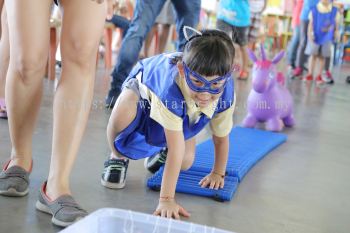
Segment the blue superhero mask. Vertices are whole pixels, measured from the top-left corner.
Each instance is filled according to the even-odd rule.
[[[188,66],[183,62],[184,71],[186,82],[189,87],[192,91],[199,92],[207,92],[211,94],[217,94],[221,93],[224,89],[228,81],[231,79],[232,71],[228,72],[228,73],[213,80],[209,81],[208,81],[203,77],[194,71],[190,70]],[[190,76],[191,75],[192,75],[194,79],[193,81]]]

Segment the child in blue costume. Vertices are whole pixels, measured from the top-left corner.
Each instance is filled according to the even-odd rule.
[[[338,37],[338,28],[339,20],[340,16],[336,7],[334,7],[331,0],[320,0],[318,4],[310,10],[309,18],[310,22],[308,30],[309,39],[307,45],[305,53],[311,56],[309,66],[309,70],[308,74],[303,81],[313,81],[313,74],[315,67],[317,59],[319,63],[318,66],[318,70],[316,78],[316,84],[323,84],[322,73],[324,67],[325,59],[331,57],[331,47],[333,43]]]
[[[163,54],[140,61],[133,69],[123,85],[123,90],[114,107],[107,128],[107,135],[110,147],[112,151],[110,159],[106,161],[101,183],[108,188],[124,188],[128,159],[137,159],[148,158],[145,162],[146,167],[153,172],[165,163],[165,167],[158,206],[154,214],[164,217],[179,219],[180,215],[188,217],[189,213],[174,201],[175,189],[180,171],[189,169],[194,161],[195,147],[195,137],[208,123],[211,127],[215,149],[215,163],[210,174],[202,179],[199,185],[213,189],[223,188],[228,154],[229,142],[228,137],[233,124],[232,120],[234,107],[234,88],[232,74],[232,69],[234,57],[234,49],[232,41],[224,32],[216,30],[207,30],[200,32],[185,27],[185,36],[189,30],[196,33],[190,37],[186,37],[187,41],[183,53]]]

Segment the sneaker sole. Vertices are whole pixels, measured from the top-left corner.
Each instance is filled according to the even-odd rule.
[[[64,222],[59,220],[54,217],[48,206],[47,206],[39,201],[37,201],[35,207],[36,205],[36,209],[42,212],[52,215],[52,217],[51,221],[54,225],[62,227],[66,227],[69,226],[83,218],[77,218],[75,221],[71,222]]]
[[[149,158],[150,157],[148,157],[144,159],[144,168],[148,170],[148,166],[147,165]]]
[[[153,174],[157,172],[158,171],[155,171],[151,170],[148,166],[148,162],[150,158],[151,157],[147,157],[144,161],[144,166],[146,170]]]
[[[105,182],[102,178],[101,180],[101,184],[105,187],[112,189],[123,189],[125,186],[125,182],[123,183],[113,183],[106,181]]]
[[[13,188],[9,188],[8,190],[4,191],[0,191],[0,195],[12,197],[22,197],[28,194],[29,190],[30,189],[26,189],[26,190],[22,192],[18,192],[17,190]]]

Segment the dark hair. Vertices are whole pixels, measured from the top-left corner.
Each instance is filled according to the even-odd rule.
[[[192,36],[186,44],[184,50],[182,59],[189,68],[194,71],[202,75],[209,76],[217,75],[221,76],[227,73],[232,70],[233,62],[235,54],[235,51],[232,40],[230,38],[225,32],[218,30],[201,30],[202,36],[198,35]]]

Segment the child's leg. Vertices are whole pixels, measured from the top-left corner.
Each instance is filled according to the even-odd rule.
[[[183,161],[182,160],[181,170],[187,170],[192,166],[195,156],[195,152],[196,142],[195,137],[194,137],[186,141],[185,142],[185,155]]]
[[[325,60],[324,70],[326,71],[330,71],[331,61],[330,57],[326,57]]]
[[[108,123],[107,130],[107,138],[110,148],[112,152],[111,154],[111,158],[123,158],[123,156],[118,153],[115,149],[114,145],[114,141],[117,135],[129,125],[134,119],[137,113],[137,105],[139,100],[139,96],[133,91],[129,89],[125,88],[121,94],[118,98],[116,103],[113,109]]]
[[[247,45],[243,45],[245,46],[240,46],[240,49],[242,57],[242,71],[247,71],[248,69],[248,58],[247,49]]]
[[[317,76],[321,76],[322,74],[322,70],[323,72],[325,62],[325,58],[321,56],[318,56],[319,65],[318,68]]]
[[[315,55],[311,55],[313,56],[310,56],[309,64],[309,68],[308,72],[309,72],[308,74],[312,76],[313,74],[316,60],[316,56]]]
[[[155,23],[152,28],[148,33],[146,38],[144,42],[144,49],[143,54],[145,58],[149,57],[154,55],[153,52],[151,54],[150,50],[151,44],[155,35],[155,34],[158,29],[158,25],[159,24]]]

